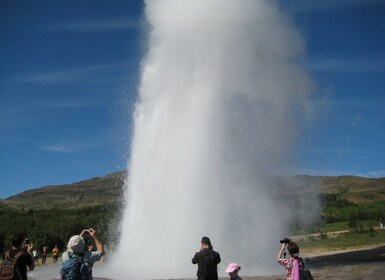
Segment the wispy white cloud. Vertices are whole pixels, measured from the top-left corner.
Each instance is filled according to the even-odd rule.
[[[80,97],[76,100],[70,101],[51,101],[47,102],[43,101],[29,102],[23,103],[19,105],[11,106],[7,104],[0,104],[0,129],[22,127],[36,123],[46,119],[48,115],[54,112],[55,114],[59,112],[67,112],[70,110],[80,108],[91,108],[103,106],[103,104],[98,102],[98,100],[94,99],[91,100],[89,99],[83,101]]]
[[[61,143],[48,144],[41,146],[40,149],[47,152],[64,153],[77,153],[85,151],[95,147],[98,146],[96,143],[90,144],[92,143],[83,144],[85,143],[73,143],[59,142]]]
[[[296,13],[316,11],[329,10],[344,9],[354,7],[366,6],[380,4],[384,4],[383,0],[305,0],[307,1],[299,0],[294,0],[290,2],[288,9],[292,12]]]
[[[95,77],[99,72],[109,70],[107,71],[117,70],[128,65],[122,63],[117,63],[113,64],[89,65],[86,66],[68,69],[60,71],[55,71],[38,73],[26,74],[20,79],[25,82],[29,82],[52,83],[63,82],[86,81],[90,82],[99,83],[106,79],[110,79],[110,76],[105,75],[103,79],[98,76],[97,80]]]
[[[58,31],[81,32],[98,32],[113,31],[129,29],[138,28],[139,24],[138,18],[131,17],[129,18],[105,19],[101,20],[85,21],[72,21],[59,23],[55,25],[48,27],[51,30]]]
[[[385,58],[381,57],[365,59],[349,59],[351,60],[346,59],[328,58],[314,58],[308,63],[307,68],[312,71],[321,72],[330,72],[334,71],[343,72],[366,73],[376,72],[381,71],[385,71]]]
[[[362,172],[355,172],[339,170],[332,170],[312,169],[299,169],[295,174],[301,175],[322,176],[355,176],[369,178],[380,178],[385,177],[385,170],[370,171]]]
[[[380,112],[385,112],[385,108],[383,105],[385,101],[385,97],[379,96],[380,97],[372,98],[367,97],[359,98],[343,98],[330,100],[330,102],[334,107],[339,108],[346,108],[350,109],[359,108],[366,108],[372,110],[370,111],[376,110]]]
[[[41,103],[41,106],[45,108],[71,108],[82,107],[86,107],[95,106],[90,102],[79,103],[71,102],[44,102],[46,103]]]
[[[385,177],[385,170],[378,170],[376,171],[370,171],[362,173],[358,173],[357,176],[371,178],[380,178]]]

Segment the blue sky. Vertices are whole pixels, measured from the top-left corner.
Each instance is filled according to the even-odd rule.
[[[0,199],[31,188],[71,183],[126,169],[129,148],[131,114],[136,98],[140,64],[144,46],[141,33],[143,4],[139,1],[116,0],[112,1],[54,1],[50,0],[28,1],[0,1]],[[316,84],[314,100],[320,113],[314,123],[305,129],[311,132],[301,139],[304,154],[297,173],[315,175],[355,175],[369,177],[385,177],[385,14],[385,0],[302,0],[281,0],[280,7],[290,13],[305,38],[307,53],[305,64]]]

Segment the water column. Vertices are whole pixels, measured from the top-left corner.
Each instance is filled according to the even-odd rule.
[[[272,1],[238,0],[164,0],[158,1],[145,1],[145,15],[148,25],[148,49],[142,63],[140,87],[134,117],[133,138],[126,193],[127,206],[122,223],[122,238],[112,266],[116,267],[113,277],[123,279],[141,279],[194,277],[197,268],[191,264],[191,258],[200,247],[200,238],[205,235],[210,237],[214,247],[223,256],[219,269],[221,275],[229,262],[241,263],[244,275],[261,275],[280,270],[274,260],[279,247],[278,241],[286,231],[291,217],[285,204],[273,200],[268,179],[270,175],[290,171],[298,130],[298,120],[302,115],[302,105],[310,86],[309,79],[299,64],[304,50],[301,36],[290,20]]]

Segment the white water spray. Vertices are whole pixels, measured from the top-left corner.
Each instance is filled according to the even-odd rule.
[[[194,278],[197,267],[191,264],[193,253],[199,250],[201,236],[211,237],[214,248],[223,256],[218,272],[223,275],[228,262],[241,263],[243,275],[263,275],[280,269],[275,261],[280,239],[286,234],[290,216],[289,209],[273,200],[266,175],[287,172],[297,132],[297,117],[301,115],[300,109],[309,87],[308,78],[298,63],[303,51],[302,38],[288,19],[271,1],[239,0],[164,0],[160,1],[146,1],[145,16],[150,26],[148,51],[143,61],[139,97],[135,112],[134,133],[126,194],[127,206],[122,225],[122,237],[114,263],[114,279]]]

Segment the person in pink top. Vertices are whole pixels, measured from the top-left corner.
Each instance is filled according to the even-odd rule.
[[[300,270],[305,268],[304,267],[303,259],[299,257],[299,246],[295,243],[288,239],[288,243],[282,243],[282,246],[277,256],[277,262],[286,268],[286,279],[289,280],[300,280]],[[289,254],[289,259],[286,259],[284,255],[285,250],[286,248]]]

